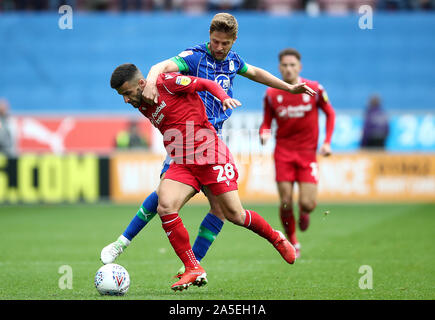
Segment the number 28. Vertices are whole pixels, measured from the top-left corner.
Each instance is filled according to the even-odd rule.
[[[217,182],[220,182],[233,179],[235,175],[235,173],[233,165],[229,163],[228,163],[224,165],[226,166],[218,165],[214,166],[213,169],[214,170],[219,170],[217,180]]]

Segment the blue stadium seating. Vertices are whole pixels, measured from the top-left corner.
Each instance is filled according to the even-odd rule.
[[[113,14],[74,14],[73,30],[62,30],[57,27],[60,15],[49,13],[4,14],[0,14],[0,95],[10,100],[14,113],[72,113],[105,111],[117,113],[132,112],[109,86],[110,73],[118,65],[125,62],[133,62],[146,72],[152,64],[175,55],[188,46],[207,41],[209,24],[212,15],[192,16],[173,13]],[[387,14],[375,13],[372,30],[361,30],[358,26],[359,15],[336,17],[323,15],[314,19],[302,14],[279,17],[262,14],[242,13],[237,15],[239,23],[239,38],[233,48],[249,63],[261,67],[278,76],[277,53],[285,47],[294,47],[301,51],[303,58],[303,71],[302,76],[320,81],[326,88],[333,104],[338,110],[363,110],[370,94],[379,93],[387,110],[435,110],[435,15],[418,13],[409,14]],[[247,110],[260,110],[265,87],[239,76],[235,83],[236,97],[241,100]]]

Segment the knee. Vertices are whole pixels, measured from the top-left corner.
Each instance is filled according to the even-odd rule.
[[[157,213],[161,216],[163,215],[172,213],[177,212],[172,203],[168,201],[163,198],[159,198],[158,203],[157,209]]]
[[[299,203],[300,209],[305,212],[312,212],[316,207],[316,201],[311,199],[301,199]]]

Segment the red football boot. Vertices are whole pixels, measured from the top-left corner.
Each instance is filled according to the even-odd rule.
[[[296,251],[294,247],[286,238],[281,231],[276,231],[279,235],[278,239],[273,243],[274,246],[281,255],[289,264],[293,264],[296,258]]]
[[[206,277],[207,275],[205,271],[202,267],[198,265],[197,267],[186,267],[186,271],[181,275],[180,280],[173,284],[171,287],[174,291],[181,291],[188,288],[189,286],[193,284],[197,286],[201,286],[207,283],[207,279]]]

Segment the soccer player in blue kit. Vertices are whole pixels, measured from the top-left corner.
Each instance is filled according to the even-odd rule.
[[[219,84],[231,98],[233,95],[233,81],[237,73],[238,74],[265,85],[297,94],[305,93],[311,95],[316,93],[304,83],[293,85],[287,83],[260,68],[248,64],[235,52],[231,50],[232,46],[237,39],[238,25],[235,17],[227,13],[217,13],[212,20],[210,27],[210,42],[189,48],[172,58],[161,62],[151,67],[146,79],[147,83],[143,93],[144,100],[149,103],[157,103],[157,96],[156,81],[160,73],[169,72],[180,72],[184,74],[213,80]],[[121,254],[134,238],[157,213],[158,197],[154,190],[145,200],[134,217],[121,236],[114,242],[104,247],[101,253],[101,260],[104,264],[111,263]],[[210,203],[210,210],[203,220],[199,228],[199,232],[192,248],[196,258],[199,262],[203,258],[222,228],[225,218],[214,195],[209,192],[204,191]],[[223,123],[233,113],[231,109],[223,110],[222,103],[207,91],[198,92],[204,103],[208,119],[220,136]],[[165,160],[161,174],[162,177],[169,166],[171,159],[168,155]],[[206,280],[202,283],[196,285],[200,286],[206,284]],[[180,275],[184,271],[179,271]]]

